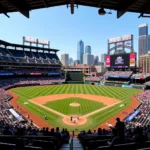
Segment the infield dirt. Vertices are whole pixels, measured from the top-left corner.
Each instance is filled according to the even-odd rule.
[[[42,105],[49,101],[51,101],[63,99],[73,97],[78,97],[86,99],[88,99],[104,103],[105,105],[110,106],[113,104],[119,103],[120,101],[116,99],[111,98],[102,96],[83,94],[64,94],[60,95],[56,95],[44,96],[32,99],[33,102],[33,100],[37,103],[38,101],[39,105],[41,103]],[[33,123],[37,125],[37,126],[41,128],[43,127],[47,127],[51,128],[54,126],[52,126],[43,119],[42,119],[27,109],[22,105],[20,105],[17,101],[18,97],[19,98],[16,94],[9,90],[8,92],[13,96],[12,100],[10,102],[11,105],[20,113],[26,118],[27,114],[28,115],[30,116],[30,120],[33,120]],[[114,125],[116,121],[115,119],[118,117],[122,120],[128,116],[128,114],[132,112],[140,103],[136,98],[134,95],[132,98],[131,96],[131,105],[123,110],[106,121],[101,125],[98,126],[94,129],[100,128],[98,127],[105,128],[109,128],[108,124]],[[81,124],[83,124],[87,121],[86,118],[85,118]],[[68,115],[66,119],[64,116],[65,121],[69,120],[68,119]],[[18,105],[20,109],[17,109],[17,107]],[[70,126],[72,124],[71,122]]]

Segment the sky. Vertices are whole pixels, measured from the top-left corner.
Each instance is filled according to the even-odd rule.
[[[82,40],[85,46],[89,44],[92,48],[92,54],[99,56],[103,53],[107,53],[107,41],[109,38],[118,37],[125,35],[132,34],[134,35],[134,49],[137,53],[138,49],[138,28],[139,24],[144,23],[149,23],[149,18],[138,18],[139,14],[133,13],[127,13],[119,19],[116,18],[116,12],[112,11],[113,15],[98,16],[98,9],[96,8],[81,6],[77,9],[75,7],[75,13],[73,16],[70,12],[70,9],[65,6],[60,6],[58,7],[46,8],[38,10],[34,10],[30,12],[30,19],[28,19],[19,13],[9,13],[10,19],[3,15],[0,15],[0,39],[13,43],[22,44],[22,36],[32,37],[45,40],[49,40],[51,44],[51,48],[59,49],[58,54],[59,58],[62,53],[68,53],[71,58],[76,59],[77,55],[77,41]]]

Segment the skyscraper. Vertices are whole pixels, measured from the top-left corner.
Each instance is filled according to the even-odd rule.
[[[94,58],[94,65],[98,65],[99,59],[98,55],[97,57],[96,55]]]
[[[106,54],[101,54],[101,61],[104,65],[105,66]]]
[[[140,24],[139,27],[139,33],[138,46],[138,50],[139,56],[143,55],[148,53],[148,24],[146,23],[142,23],[144,24]]]
[[[94,56],[90,54],[87,53],[83,55],[83,64],[89,65],[93,65],[94,63]]]
[[[91,54],[91,46],[87,45],[85,48],[85,55],[86,53]]]
[[[71,56],[69,59],[69,65],[72,66],[73,64],[73,58]]]
[[[63,65],[64,66],[69,66],[69,54],[62,54],[61,57],[61,62]]]
[[[150,34],[148,37],[148,52],[150,52]]]
[[[83,64],[83,60],[84,48],[84,44],[82,40],[80,40],[77,44],[77,59],[79,62],[79,64]]]

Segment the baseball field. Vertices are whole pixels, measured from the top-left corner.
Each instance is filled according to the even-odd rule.
[[[59,126],[61,128],[66,128],[71,131],[75,128],[79,131],[82,130],[93,129],[106,124],[111,123],[111,119],[116,117],[116,116],[120,117],[120,115],[127,116],[130,111],[134,110],[134,108],[138,106],[139,103],[136,101],[132,102],[132,98],[142,90],[136,89],[131,89],[116,87],[97,86],[82,84],[64,84],[60,85],[43,86],[29,87],[25,87],[17,88],[10,90],[11,94],[15,95],[16,98],[9,102],[15,107],[20,106],[21,110],[19,112],[26,117],[29,113],[33,122],[41,127],[42,122],[44,122],[43,125],[49,125],[49,127],[55,127]],[[72,116],[79,119],[75,122],[71,122],[69,118]],[[46,116],[46,120],[44,116]],[[38,121],[40,122],[39,125]]]

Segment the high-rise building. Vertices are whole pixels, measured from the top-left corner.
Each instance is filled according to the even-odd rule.
[[[101,54],[101,63],[105,64],[103,65],[105,66],[106,54]]]
[[[62,54],[61,57],[61,62],[63,66],[69,66],[69,54]]]
[[[150,54],[150,34],[148,37],[148,51]]]
[[[97,56],[95,56],[94,59],[94,65],[98,65],[99,61],[99,57]]]
[[[138,50],[139,56],[143,55],[148,53],[148,24],[146,23],[142,23],[144,24],[140,24],[139,27],[139,33],[138,46]]]
[[[79,60],[79,64],[83,64],[83,59],[84,49],[84,45],[83,41],[80,40],[77,44],[77,60]]]
[[[72,66],[73,64],[73,58],[71,56],[69,59],[69,66]]]
[[[91,46],[87,45],[85,48],[85,55],[86,53],[91,54]]]
[[[74,60],[73,65],[76,66],[79,64],[79,60]]]
[[[94,63],[94,56],[90,54],[87,53],[83,55],[83,64],[89,65],[93,65]]]

